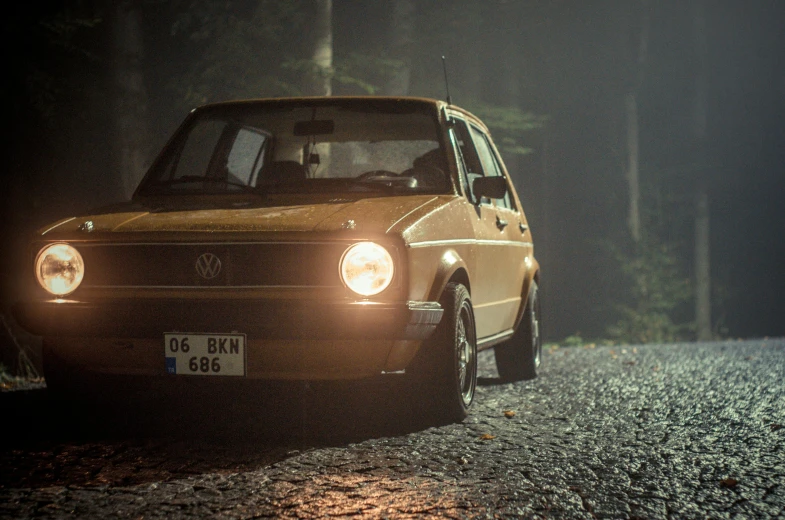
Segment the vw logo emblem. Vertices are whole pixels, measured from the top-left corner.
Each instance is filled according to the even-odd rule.
[[[221,270],[221,261],[217,256],[211,253],[204,253],[198,257],[195,267],[198,274],[205,279],[211,279],[217,277]]]

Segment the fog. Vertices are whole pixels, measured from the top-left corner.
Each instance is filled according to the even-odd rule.
[[[446,56],[452,102],[477,114],[488,124],[524,204],[541,269],[546,340],[629,340],[617,326],[632,315],[649,321],[659,312],[668,319],[672,337],[695,339],[695,250],[696,196],[704,192],[709,200],[711,331],[714,338],[785,335],[785,272],[778,263],[785,255],[785,168],[785,31],[785,5],[775,0],[699,0],[427,1],[314,0],[154,1],[131,0],[123,2],[54,1],[13,7],[3,21],[5,58],[3,185],[3,308],[19,296],[20,269],[26,267],[25,243],[31,232],[50,221],[122,200],[190,109],[203,103],[230,99],[324,93],[325,77],[320,68],[325,5],[330,6],[331,66],[327,77],[332,95],[388,94],[446,98],[441,56]],[[637,240],[629,224],[630,98],[636,101],[640,223]]]

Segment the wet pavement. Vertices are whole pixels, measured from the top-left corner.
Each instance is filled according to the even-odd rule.
[[[248,398],[239,399],[227,390],[188,389],[189,399],[160,398],[126,404],[121,411],[74,408],[51,402],[43,389],[0,393],[0,418],[5,439],[0,446],[0,518],[186,518],[314,518],[337,517],[382,518],[785,518],[785,339],[755,341],[630,347],[560,348],[546,351],[540,379],[507,385],[497,380],[491,352],[482,355],[480,384],[471,416],[461,424],[435,425],[422,418],[410,405],[412,389],[397,379],[349,385],[272,385],[242,387]]]

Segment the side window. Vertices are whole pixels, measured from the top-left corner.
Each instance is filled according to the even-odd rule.
[[[253,185],[260,170],[263,165],[264,153],[266,146],[267,140],[265,135],[253,129],[247,128],[241,128],[236,135],[227,159],[227,169],[230,175],[234,178],[235,182],[241,182],[248,185]]]
[[[454,123],[452,133],[455,140],[455,144],[458,148],[459,162],[462,168],[462,180],[465,192],[469,195],[470,201],[474,202],[475,198],[471,190],[472,183],[475,178],[484,175],[483,167],[466,123],[460,119],[453,119]]]
[[[466,123],[461,120],[456,120],[455,130],[459,148],[468,172],[466,173],[483,175],[483,167],[468,130]]]
[[[483,166],[486,176],[503,176],[501,169],[491,148],[486,135],[476,127],[472,126],[471,130],[477,150],[479,158]],[[512,209],[509,190],[504,198],[496,201],[496,205],[508,209]]]

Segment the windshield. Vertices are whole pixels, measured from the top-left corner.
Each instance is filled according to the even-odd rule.
[[[141,194],[225,192],[250,191],[268,193],[375,191],[383,193],[442,193],[451,189],[435,116],[424,109],[399,111],[383,110],[372,104],[365,108],[356,103],[350,107],[334,104],[285,107],[247,104],[218,107],[195,117],[170,144],[146,177],[140,189]]]

